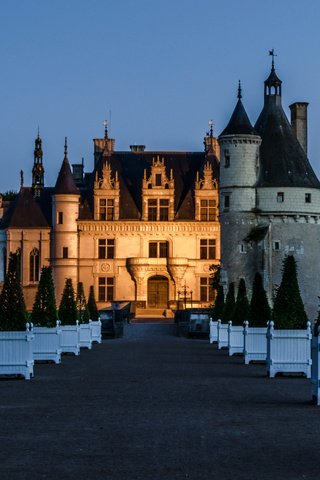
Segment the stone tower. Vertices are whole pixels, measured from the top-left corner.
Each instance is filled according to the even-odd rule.
[[[56,289],[56,295],[57,303],[59,306],[66,278],[71,278],[75,290],[77,286],[78,276],[78,239],[77,222],[79,214],[79,202],[80,196],[79,191],[75,184],[70,167],[67,154],[67,140],[65,140],[64,158],[62,164],[55,187],[54,193],[52,199],[52,223],[53,227],[52,238],[52,261],[53,273]]]
[[[257,143],[256,154],[251,146],[247,152],[240,142],[249,141],[249,138],[242,140],[236,127],[232,121],[233,117],[239,120],[239,102],[227,127],[219,138],[222,150],[229,150],[229,159],[230,167],[224,167],[223,162],[224,155],[222,151],[220,198],[221,212],[222,265],[225,281],[238,281],[241,276],[245,278],[249,291],[252,284],[252,278],[257,270],[263,275],[264,283],[271,305],[274,295],[276,286],[280,284],[283,258],[292,253],[297,261],[299,285],[306,310],[311,320],[315,319],[320,289],[320,272],[316,260],[320,242],[320,184],[306,156],[306,111],[299,127],[290,124],[282,108],[282,83],[275,71],[273,60],[270,74],[264,83],[264,106],[251,134],[252,141]],[[235,159],[243,167],[232,176],[231,171],[232,154],[236,149],[237,153]],[[229,201],[229,211],[224,211]],[[227,141],[233,148],[227,148]],[[256,155],[255,163],[252,155]],[[256,172],[254,176],[254,163]]]
[[[35,197],[39,197],[44,187],[44,173],[43,160],[42,141],[39,135],[39,130],[38,134],[35,140],[34,159],[34,164],[32,170],[32,192]]]

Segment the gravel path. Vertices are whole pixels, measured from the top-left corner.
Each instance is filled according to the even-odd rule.
[[[125,327],[124,339],[106,340],[100,345],[95,344],[92,351],[82,350],[80,357],[64,356],[62,365],[36,364],[35,378],[30,381],[0,380],[0,480],[73,479],[140,480],[209,479],[278,480],[319,479],[320,409],[310,404],[310,382],[302,378],[285,378],[267,379],[264,365],[243,366],[241,357],[228,358],[226,351],[219,351],[206,340],[175,337],[173,325],[132,324]]]

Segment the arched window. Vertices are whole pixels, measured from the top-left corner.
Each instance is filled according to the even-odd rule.
[[[29,263],[29,278],[30,282],[38,282],[39,280],[39,250],[35,248],[30,252]]]

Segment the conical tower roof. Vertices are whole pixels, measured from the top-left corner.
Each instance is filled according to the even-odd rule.
[[[16,199],[10,208],[2,223],[2,228],[19,228],[50,227],[39,205],[32,194],[29,188],[22,187]]]
[[[55,187],[55,194],[79,194],[79,191],[75,184],[73,176],[71,170],[67,155],[67,140],[65,140],[65,148],[64,157],[60,171],[57,180]]]
[[[239,83],[238,94],[238,100],[235,108],[229,122],[227,126],[219,136],[232,135],[257,135],[249,119],[241,100],[242,97],[240,81]]]

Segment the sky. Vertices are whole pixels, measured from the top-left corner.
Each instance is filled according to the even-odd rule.
[[[201,151],[209,120],[213,119],[215,135],[219,135],[227,123],[235,106],[238,80],[242,81],[244,105],[251,121],[255,122],[263,106],[263,83],[270,71],[271,59],[267,52],[274,47],[276,71],[283,82],[283,107],[289,117],[288,106],[295,101],[309,101],[308,125],[309,159],[319,177],[320,173],[320,59],[320,0],[231,0],[226,1],[208,0],[0,0],[0,151],[1,159],[0,192],[19,189],[21,168],[24,172],[25,185],[31,185],[34,142],[39,126],[44,152],[45,186],[54,186],[63,158],[64,137],[68,138],[69,163],[80,163],[83,156],[86,172],[93,169],[93,138],[101,138],[104,134],[103,120],[109,120],[109,135],[116,140],[116,150],[128,150],[130,144],[145,144],[147,150],[180,151]]]

